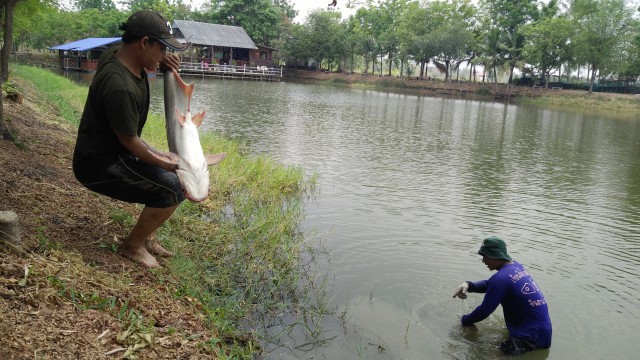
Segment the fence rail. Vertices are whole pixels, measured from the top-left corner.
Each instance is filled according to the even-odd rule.
[[[282,69],[278,68],[262,66],[244,66],[227,65],[211,64],[203,62],[180,62],[180,69],[181,75],[203,76],[229,78],[233,78],[248,79],[266,81],[279,81],[282,77]]]

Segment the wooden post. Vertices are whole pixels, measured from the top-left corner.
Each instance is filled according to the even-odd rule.
[[[19,246],[20,242],[20,229],[18,220],[18,216],[15,212],[11,211],[0,211],[0,241],[7,242]]]

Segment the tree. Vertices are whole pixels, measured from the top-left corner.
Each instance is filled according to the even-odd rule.
[[[389,65],[388,68],[388,76],[391,76],[392,66],[393,60],[397,54],[400,43],[398,33],[398,29],[401,16],[404,11],[406,11],[406,0],[386,0],[380,3],[380,20],[379,37],[381,49],[387,56]]]
[[[418,2],[411,2],[407,4],[406,9],[401,15],[398,30],[400,41],[400,45],[406,52],[408,56],[412,57],[420,66],[419,77],[423,78],[427,76],[426,71],[428,64],[432,57],[436,55],[436,50],[432,45],[431,41],[427,36],[433,31],[434,25],[433,14],[425,7],[421,7]]]
[[[112,10],[116,8],[112,0],[75,0],[75,5],[78,10],[94,9],[101,10]]]
[[[373,8],[359,8],[353,18],[353,19],[358,25],[357,29],[361,43],[359,47],[362,51],[362,54],[365,60],[365,74],[368,74],[369,60],[372,62],[372,75],[375,71],[375,61],[377,50],[379,47],[379,40],[377,37],[378,33],[376,25],[377,13]]]
[[[497,28],[493,28],[483,33],[485,34],[481,37],[482,41],[479,45],[479,56],[473,61],[477,64],[480,64],[484,66],[486,76],[487,69],[493,70],[493,75],[494,83],[497,83],[497,67],[503,64],[502,53],[501,46],[500,46],[502,35],[502,31]],[[485,80],[483,75],[483,82]]]
[[[547,18],[523,27],[522,31],[526,39],[527,39],[523,50],[526,61],[538,69],[543,79],[545,88],[548,87],[549,78],[553,70],[559,70],[565,58],[564,54],[568,51],[570,40],[573,34],[573,26],[570,20],[563,16],[559,17]]]
[[[222,1],[212,2],[202,14],[194,15],[196,20],[212,23],[244,27],[243,28],[254,42],[264,45],[270,45],[279,38],[282,24],[296,14],[289,2],[286,0],[226,0]]]
[[[620,42],[624,40],[627,32],[631,29],[632,17],[632,11],[624,6],[624,0],[574,0],[571,6],[571,11],[577,30],[574,38],[576,53],[578,60],[589,67],[589,94],[593,92],[593,86],[598,71],[608,66],[608,62],[615,58],[614,52],[620,48]]]
[[[426,35],[434,49],[435,57],[434,62],[438,68],[442,70],[445,74],[445,79],[450,80],[453,67],[452,65],[461,63],[466,55],[470,53],[474,42],[474,38],[472,30],[475,26],[476,20],[476,10],[471,4],[469,0],[456,0],[446,1],[439,0],[428,3],[427,10],[431,15],[431,31]]]
[[[305,57],[310,57],[315,59],[318,63],[318,70],[320,70],[323,61],[327,60],[327,68],[330,67],[332,59],[339,59],[345,51],[346,28],[340,22],[340,14],[335,12],[318,10],[310,13],[304,25],[305,31],[302,32],[299,41],[304,44]]]
[[[445,73],[445,80],[451,80],[452,63],[457,60],[461,60],[471,47],[474,40],[472,32],[458,24],[451,23],[439,27],[432,32],[429,36],[432,46],[436,50],[438,61],[435,61],[438,67],[443,69]]]
[[[520,32],[518,27],[514,32],[503,32],[499,47],[502,49],[505,56],[504,62],[509,68],[509,73],[508,84],[512,84],[514,69],[522,67],[523,63],[523,51],[525,37]]]
[[[13,45],[13,12],[16,5],[20,0],[0,0],[0,6],[4,8],[4,30],[3,45],[0,54],[0,137],[11,139],[11,135],[5,125],[4,118],[2,88],[4,83],[8,80],[9,71],[8,70],[8,64]]]
[[[521,33],[519,32],[519,28],[538,19],[540,15],[536,1],[528,0],[481,0],[481,5],[483,12],[484,28],[491,29],[497,28],[501,33],[500,47],[502,48],[503,55],[510,69],[509,76],[509,84],[512,81],[514,68],[521,62],[522,50],[525,40]]]

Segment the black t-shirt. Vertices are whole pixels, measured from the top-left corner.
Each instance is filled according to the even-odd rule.
[[[143,70],[139,79],[114,57],[120,46],[115,46],[105,51],[99,60],[97,71],[90,86],[84,110],[81,119],[73,159],[73,167],[76,178],[82,182],[88,182],[99,178],[104,171],[118,159],[118,155],[127,151],[119,142],[116,133],[140,136],[146,121],[149,107],[149,86],[146,74]]]

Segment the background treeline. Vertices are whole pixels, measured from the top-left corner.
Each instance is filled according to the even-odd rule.
[[[281,66],[314,68],[320,70],[357,72],[369,74],[417,77],[439,77],[449,80],[483,81],[548,85],[553,74],[555,80],[570,84],[581,78],[588,82],[589,90],[607,83],[623,86],[634,84],[640,75],[640,22],[637,17],[638,5],[634,1],[614,0],[437,0],[431,1],[399,0],[351,0],[338,4],[358,10],[347,19],[342,19],[340,13],[332,10],[320,10],[310,13],[302,23],[293,22],[296,12],[290,0],[212,0],[196,5],[184,0],[134,0],[116,3],[111,0],[73,0],[65,5],[44,0],[18,0],[14,15],[14,47],[21,51],[46,48],[81,38],[120,36],[118,26],[132,11],[151,8],[159,11],[169,18],[242,26],[256,43],[277,48],[277,61]]]

